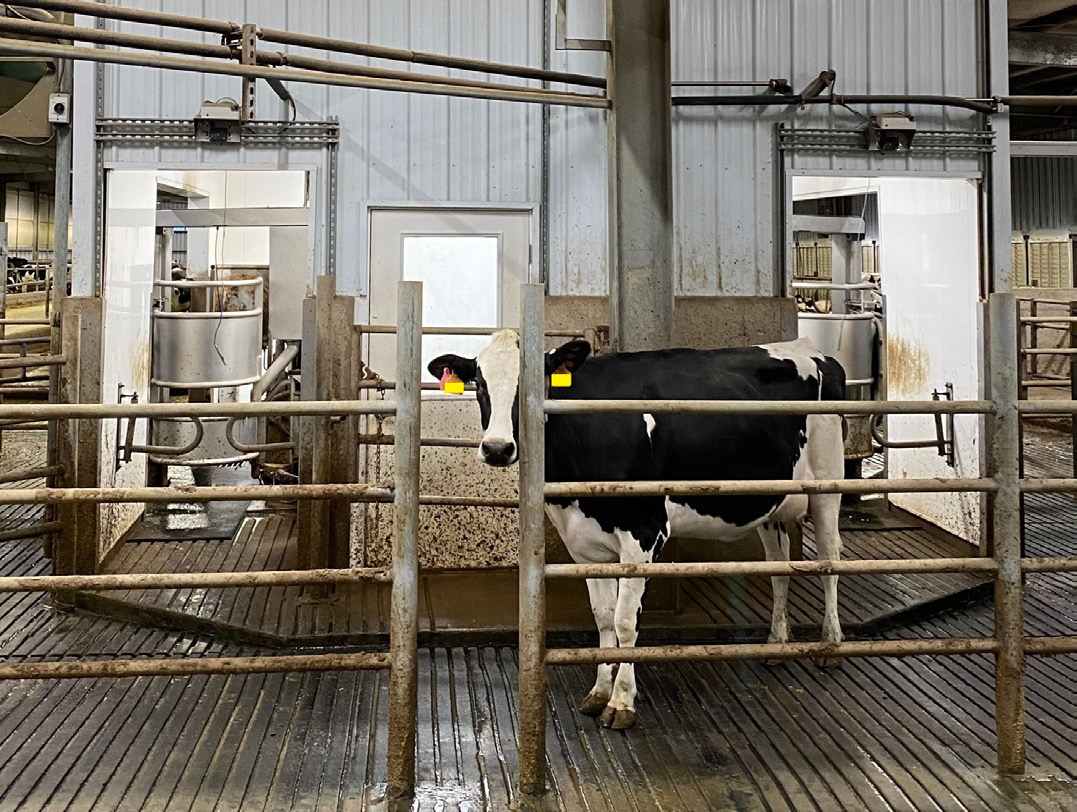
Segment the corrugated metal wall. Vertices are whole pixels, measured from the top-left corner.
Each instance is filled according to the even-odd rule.
[[[1025,232],[1040,230],[1077,230],[1077,157],[1021,157],[1012,159],[1011,183],[1013,220],[1014,230]]]
[[[675,79],[765,79],[784,76],[798,91],[828,66],[838,71],[837,92],[978,94],[979,0],[673,0],[673,74]],[[541,112],[537,106],[307,86],[293,87],[302,119],[341,119],[338,273],[344,290],[358,290],[359,204],[364,201],[541,202]],[[674,118],[677,293],[695,295],[773,295],[781,255],[779,174],[775,128],[780,121],[799,126],[855,127],[860,120],[852,113],[751,108],[677,108]],[[307,0],[303,2],[222,0],[137,0],[146,7],[389,45],[540,66],[545,39],[552,68],[602,74],[604,54],[552,51],[552,29],[543,33],[544,0]],[[606,292],[606,175],[605,118],[602,112],[555,108],[550,109],[549,280],[551,293],[587,295]],[[238,95],[238,79],[107,67],[105,116],[190,118],[201,100]],[[795,168],[864,173],[879,169],[969,172],[979,169],[975,159],[837,158],[823,154],[794,162]],[[605,0],[569,0],[569,37],[604,37]],[[922,129],[977,127],[971,112],[913,108]],[[258,115],[275,120],[286,116],[284,105],[263,89]],[[131,151],[109,156],[165,162],[178,158],[169,149]],[[250,153],[249,160],[273,164],[278,152]]]

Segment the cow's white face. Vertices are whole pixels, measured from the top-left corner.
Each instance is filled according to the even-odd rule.
[[[447,370],[453,372],[465,383],[474,383],[484,434],[478,450],[478,459],[496,468],[510,466],[518,460],[518,389],[520,369],[519,335],[509,329],[495,332],[490,343],[473,359],[452,355],[444,355],[430,362],[428,369],[432,375],[440,379]],[[546,376],[562,366],[572,372],[583,363],[590,351],[590,345],[583,341],[572,341],[546,355]]]

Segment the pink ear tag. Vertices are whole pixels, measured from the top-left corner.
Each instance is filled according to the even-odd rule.
[[[446,367],[441,378],[441,390],[446,393],[455,394],[463,394],[464,390],[464,384],[455,373]]]

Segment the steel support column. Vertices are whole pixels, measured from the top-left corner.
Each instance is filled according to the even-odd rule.
[[[987,203],[989,226],[988,258],[990,271],[989,288],[993,293],[1012,290],[1012,239],[1010,125],[1009,108],[1001,105],[999,111],[990,116],[990,127],[995,134],[994,147],[988,158]],[[1003,96],[1009,93],[1009,60],[1007,0],[988,0],[986,28],[987,38],[987,84],[985,96]]]
[[[635,351],[668,347],[672,344],[673,308],[673,231],[670,33],[670,0],[607,0],[607,32],[612,43],[608,82],[611,109],[608,115],[609,241],[609,270],[611,343],[616,351]]]
[[[407,797],[414,792],[417,712],[417,650],[419,489],[420,461],[422,282],[400,282],[398,306],[397,376],[394,463],[395,489],[393,551],[393,579],[390,626],[391,676],[388,729],[388,792],[392,799]]]
[[[998,645],[995,662],[996,686],[996,728],[998,743],[998,769],[1001,774],[1021,774],[1025,767],[1025,724],[1022,595],[1020,486],[1018,470],[1020,451],[1020,418],[1017,401],[1017,337],[1016,304],[1012,293],[994,293],[990,297],[991,363],[991,385],[996,407],[990,451],[991,474],[997,483],[997,490],[993,496],[993,547],[997,567],[995,601],[995,635]]]
[[[545,791],[546,697],[544,488],[545,478],[543,401],[545,386],[543,334],[544,316],[544,286],[540,284],[522,285],[521,315],[522,319],[519,420],[520,444],[520,515],[519,570],[520,592],[519,617],[519,775],[521,792],[532,796]]]

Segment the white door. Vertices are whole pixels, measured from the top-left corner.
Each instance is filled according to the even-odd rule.
[[[370,211],[369,324],[395,326],[399,280],[423,282],[423,323],[427,327],[519,328],[519,286],[530,279],[532,210],[401,209],[379,208]],[[420,558],[425,567],[513,566],[516,561],[516,512],[504,509],[424,507],[420,535]],[[509,497],[516,496],[517,469],[493,469],[479,462],[474,448],[428,448],[424,450],[421,484],[422,494]],[[421,433],[426,437],[479,439],[482,434],[474,394],[451,395],[425,391]],[[488,342],[488,336],[424,336],[422,359],[424,382],[437,382],[424,368],[431,359],[448,352],[473,358]],[[387,562],[392,510],[376,508],[363,524],[369,533],[356,560],[370,564]],[[395,335],[371,335],[364,341],[363,356],[368,366],[385,380],[396,380]],[[367,481],[383,480],[390,473],[391,448],[382,448],[380,455],[371,448],[366,456]]]
[[[892,400],[925,400],[951,383],[957,401],[983,397],[983,376],[979,279],[978,189],[974,181],[959,179],[882,178],[875,182],[879,184],[880,252],[885,310],[887,396]],[[982,475],[982,420],[974,416],[957,416],[954,421],[955,464],[951,467],[935,448],[891,449],[887,457],[891,478],[976,477]],[[981,496],[973,493],[893,494],[891,502],[976,545],[981,541]],[[888,439],[895,441],[928,440],[937,434],[932,416],[888,416]]]

